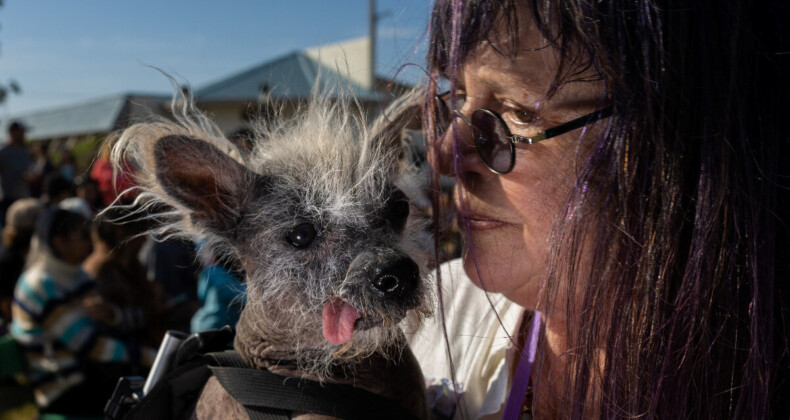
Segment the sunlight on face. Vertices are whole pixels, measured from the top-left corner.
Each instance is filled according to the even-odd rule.
[[[456,124],[461,142],[459,168],[453,168],[452,131],[440,140],[438,161],[433,163],[440,172],[458,177],[456,199],[460,214],[468,224],[467,247],[463,256],[465,270],[477,285],[489,291],[502,293],[510,299],[528,308],[534,308],[545,276],[549,235],[553,225],[563,214],[565,204],[578,176],[577,170],[583,163],[585,147],[595,137],[587,134],[580,143],[581,129],[533,145],[517,144],[514,170],[506,175],[497,175],[487,168],[472,145],[472,138],[468,128]],[[457,80],[463,105],[459,112],[468,117],[476,109],[487,108],[501,115],[513,135],[532,136],[540,130],[553,127],[595,110],[602,96],[600,85],[593,83],[570,83],[549,99],[545,96],[555,75],[557,56],[553,47],[535,48],[545,43],[534,24],[526,24],[519,46],[523,46],[515,58],[499,55],[495,45],[483,43],[464,64]]]

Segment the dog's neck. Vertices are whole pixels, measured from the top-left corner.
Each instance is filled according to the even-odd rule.
[[[266,322],[254,322],[258,319],[252,311],[245,310],[238,321],[234,347],[248,366],[258,369],[265,369],[282,376],[301,377],[306,379],[351,385],[388,398],[398,402],[421,418],[428,418],[427,407],[423,378],[417,362],[413,355],[403,341],[404,347],[394,346],[388,349],[393,354],[387,355],[378,352],[355,362],[354,366],[338,364],[334,366],[321,378],[315,373],[301,369],[294,349],[287,344],[293,342],[294,332],[284,333],[280,331],[267,331]]]
[[[255,316],[248,310],[244,310],[236,326],[236,336],[233,346],[248,366],[258,369],[266,369],[278,374],[286,376],[302,375],[298,368],[296,354],[293,349],[288,343],[293,341],[293,334],[286,334],[281,330],[267,328],[269,324],[261,322],[254,322]]]
[[[248,366],[257,369],[265,369],[283,376],[295,376],[315,380],[328,380],[332,382],[344,382],[351,377],[358,364],[351,361],[345,363],[334,360],[327,366],[320,363],[317,365],[309,361],[326,361],[327,346],[318,346],[311,348],[302,342],[297,350],[295,346],[298,340],[296,338],[305,335],[294,326],[275,325],[276,321],[262,321],[271,318],[247,309],[243,311],[236,326],[236,335],[234,343],[234,348],[239,354]],[[315,370],[310,367],[320,366]]]

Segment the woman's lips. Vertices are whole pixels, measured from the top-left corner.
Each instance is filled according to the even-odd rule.
[[[486,230],[498,228],[507,224],[503,221],[480,215],[472,214],[462,214],[461,217],[463,222],[467,223],[470,230]]]

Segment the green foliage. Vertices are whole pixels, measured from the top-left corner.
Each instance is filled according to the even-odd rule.
[[[5,84],[0,84],[0,104],[5,103],[10,93],[17,94],[21,94],[21,87],[15,80],[11,79]],[[0,7],[4,6],[4,0],[0,0]]]
[[[19,84],[15,80],[11,79],[5,84],[0,84],[0,104],[6,101],[10,93],[17,94],[21,94],[21,88]]]
[[[89,170],[94,160],[96,159],[97,155],[105,136],[96,136],[94,137],[78,141],[71,150],[75,162],[76,170],[76,174],[81,174]]]

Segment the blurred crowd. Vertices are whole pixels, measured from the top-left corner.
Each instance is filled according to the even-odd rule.
[[[111,139],[104,141],[86,169],[78,166],[70,149],[50,153],[43,142],[25,142],[25,125],[17,122],[10,124],[7,143],[0,150],[0,225],[3,229],[0,250],[0,340],[11,341],[26,366],[12,378],[3,378],[0,364],[0,384],[20,380],[41,413],[99,417],[120,376],[146,375],[155,357],[156,350],[167,330],[198,332],[229,325],[234,326],[244,304],[244,274],[236,262],[217,258],[197,243],[152,236],[150,223],[135,215],[133,167],[115,172],[110,162]],[[452,184],[443,185],[437,197],[426,190],[425,195],[414,202],[411,210],[430,221],[423,239],[427,248],[437,251],[441,262],[459,256],[459,230],[452,209]],[[422,139],[410,140],[412,170],[427,171]],[[434,218],[431,202],[438,200],[443,210],[441,218]],[[7,352],[0,341],[0,362]],[[0,416],[4,405],[0,394]]]
[[[214,261],[210,253],[200,252],[196,244],[173,239],[155,238],[148,234],[148,223],[129,216],[133,203],[133,193],[117,195],[133,185],[132,177],[115,173],[109,161],[109,146],[107,141],[85,173],[78,173],[71,151],[61,151],[57,164],[53,163],[43,143],[25,144],[25,125],[16,121],[9,126],[8,141],[0,150],[0,224],[2,228],[2,246],[0,250],[0,336],[13,338],[26,363],[23,375],[16,375],[31,392],[39,411],[66,415],[99,416],[119,377],[134,374],[145,376],[165,331],[169,329],[194,332],[235,324],[244,302],[242,274],[233,262]],[[112,202],[123,204],[107,208]]]

